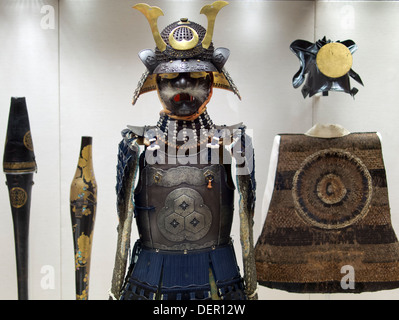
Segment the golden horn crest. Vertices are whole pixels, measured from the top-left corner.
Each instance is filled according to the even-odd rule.
[[[202,43],[202,47],[206,49],[208,49],[212,41],[214,27],[216,16],[221,9],[225,6],[228,5],[228,1],[216,1],[210,5],[206,5],[201,9],[200,14],[202,14],[206,15],[208,22],[207,30],[203,40]]]
[[[133,6],[133,8],[139,10],[147,19],[150,25],[154,40],[158,49],[162,52],[166,50],[167,45],[162,38],[158,29],[157,21],[159,16],[164,16],[163,11],[159,7],[153,6],[144,3],[140,3]],[[201,44],[204,49],[208,49],[212,41],[213,34],[215,21],[216,17],[218,13],[224,6],[228,5],[228,1],[216,1],[211,4],[203,6],[200,13],[206,15],[208,22],[207,30],[203,40]],[[173,38],[173,32],[171,32],[169,39],[171,45],[174,49],[181,50],[187,50],[193,48],[198,42],[198,35],[194,31],[194,38],[189,41],[179,41],[183,43],[180,43]],[[181,27],[179,27],[172,31],[174,31]]]
[[[165,50],[166,48],[166,44],[162,38],[159,32],[157,22],[159,16],[163,16],[164,15],[162,10],[158,7],[154,6],[150,6],[144,3],[140,3],[133,6],[133,8],[138,10],[143,13],[143,14],[147,19],[150,25],[154,40],[155,40],[156,45],[161,52]]]

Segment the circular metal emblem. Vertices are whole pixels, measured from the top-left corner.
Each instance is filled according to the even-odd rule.
[[[10,190],[10,200],[12,207],[16,208],[20,208],[24,206],[28,198],[27,194],[25,190],[19,187],[15,187]]]
[[[348,152],[337,149],[331,149],[318,152],[305,159],[300,168],[294,176],[292,193],[296,212],[307,222],[314,226],[326,229],[337,229],[349,226],[357,221],[366,215],[371,201],[372,193],[372,180],[369,172],[361,160]]]
[[[24,136],[23,139],[24,146],[28,149],[28,150],[33,151],[33,145],[32,140],[31,131],[27,131]]]
[[[165,206],[159,211],[157,221],[159,230],[163,235],[167,239],[174,242],[178,242],[186,240],[191,241],[196,241],[202,239],[208,232],[212,223],[212,215],[210,209],[205,205],[202,197],[197,191],[190,188],[180,188],[169,193],[165,200]]]
[[[348,73],[352,66],[353,59],[352,55],[350,51],[344,44],[336,42],[332,42],[325,45],[321,47],[316,57],[316,62],[317,66],[321,73],[328,77],[333,78],[338,78],[343,76]]]

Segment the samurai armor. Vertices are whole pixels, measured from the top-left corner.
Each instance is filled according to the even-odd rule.
[[[215,1],[202,7],[200,13],[206,16],[208,22],[207,29],[185,17],[172,23],[160,31],[157,20],[164,14],[160,8],[142,3],[137,4],[133,7],[142,13],[149,23],[156,46],[155,50],[147,49],[140,51],[139,56],[146,68],[133,95],[133,106],[141,94],[156,90],[163,108],[157,125],[141,127],[130,126],[121,133],[124,139],[119,146],[117,173],[118,242],[110,298],[115,299],[213,300],[220,299],[257,299],[252,226],[255,198],[255,187],[252,144],[242,124],[230,126],[215,126],[206,112],[214,88],[223,88],[231,91],[241,98],[237,88],[224,67],[231,52],[226,48],[215,48],[212,41],[215,19],[221,9],[227,5],[227,1]],[[232,225],[235,187],[232,179],[231,162],[225,162],[224,150],[236,160],[237,191],[240,196],[239,203],[240,233],[244,274],[241,279],[230,235]],[[130,233],[134,214],[140,237],[133,250],[129,270],[126,277],[127,253],[130,247]],[[145,151],[139,156],[139,147],[144,145]],[[152,153],[150,161],[142,154]],[[136,174],[138,183],[135,188]],[[223,144],[229,139],[228,145]]]
[[[279,134],[280,141],[274,186],[263,229],[255,247],[255,257],[259,284],[267,287],[300,293],[334,293],[339,292],[354,293],[399,288],[399,250],[397,238],[391,223],[386,174],[380,140],[376,133],[350,133],[341,137],[323,138],[299,134]],[[348,267],[352,270],[354,275],[352,286],[347,286],[346,279]]]
[[[230,235],[233,216],[234,192],[235,190],[231,175],[222,164],[190,164],[190,165],[147,163],[143,152],[140,159],[139,183],[136,187],[134,196],[136,221],[140,238],[136,245],[132,255],[133,259],[121,299],[146,300],[152,299],[175,300],[210,300],[216,297],[230,300],[245,299],[243,280],[240,275]]]

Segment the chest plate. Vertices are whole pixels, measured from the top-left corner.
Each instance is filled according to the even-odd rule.
[[[166,250],[192,250],[225,244],[230,241],[230,234],[233,216],[234,202],[234,187],[224,165],[218,164],[211,165],[189,165],[181,166],[159,165],[146,165],[141,168],[139,183],[135,191],[136,219],[140,238],[145,247]]]
[[[165,206],[159,211],[157,220],[159,230],[165,238],[173,242],[190,241],[196,241],[201,239],[209,232],[212,222],[212,213],[208,206],[206,206],[200,193],[193,189],[189,188],[178,188],[168,194],[165,200]]]

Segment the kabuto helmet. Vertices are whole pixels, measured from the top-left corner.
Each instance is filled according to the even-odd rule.
[[[155,50],[145,49],[139,53],[139,57],[147,69],[142,76],[134,93],[132,105],[134,105],[141,94],[151,91],[156,90],[156,74],[167,74],[193,72],[208,72],[212,74],[213,78],[213,87],[226,89],[232,91],[241,99],[240,95],[230,76],[225,69],[224,66],[230,54],[230,50],[226,48],[214,48],[212,40],[216,16],[221,9],[229,3],[225,1],[216,1],[210,5],[203,6],[200,13],[206,15],[208,22],[207,29],[196,23],[183,18],[169,25],[160,33],[157,24],[158,17],[163,15],[162,10],[158,7],[152,6],[142,3],[137,4],[133,7],[143,13],[149,22],[156,45]]]

